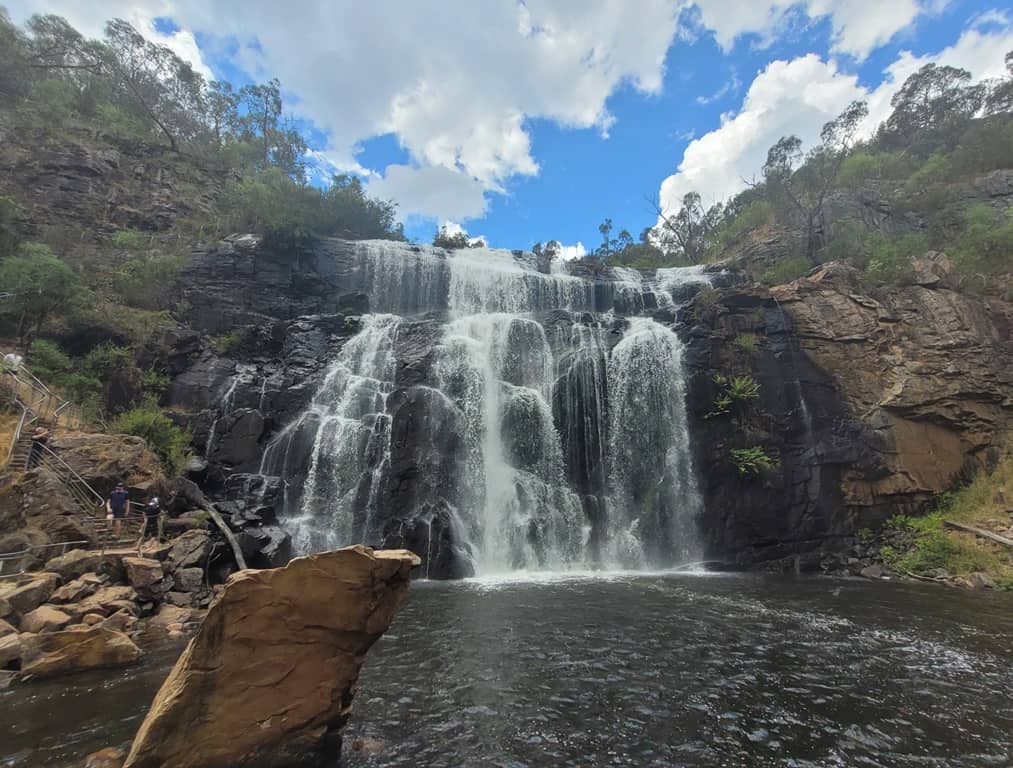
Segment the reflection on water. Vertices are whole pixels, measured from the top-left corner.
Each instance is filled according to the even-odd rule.
[[[362,677],[345,745],[364,738],[384,743],[378,754],[364,755],[345,746],[345,766],[762,766],[1007,766],[1013,764],[1013,596],[972,594],[925,586],[816,579],[797,581],[736,575],[702,577],[682,574],[519,579],[417,584],[387,636],[372,649]],[[0,765],[58,766],[99,747],[128,740],[168,663],[158,670],[80,678],[0,693]]]

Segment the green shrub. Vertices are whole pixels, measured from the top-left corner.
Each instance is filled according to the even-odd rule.
[[[921,166],[910,175],[904,185],[904,193],[910,196],[920,196],[926,188],[940,182],[948,180],[952,175],[952,170],[949,158],[944,154],[937,152],[930,155]]]
[[[243,344],[246,338],[246,334],[241,330],[234,330],[218,336],[212,339],[212,345],[217,353],[222,355],[226,355],[237,351]]]
[[[704,417],[709,418],[734,412],[737,419],[741,420],[750,401],[758,399],[760,391],[760,384],[752,377],[747,375],[728,377],[722,374],[715,374],[712,379],[719,388],[719,392],[714,402],[712,411]]]
[[[58,376],[71,370],[72,364],[70,357],[65,353],[53,342],[47,339],[37,339],[32,344],[26,356],[25,362],[32,372],[45,383],[52,380]]]
[[[762,272],[759,277],[760,282],[767,286],[780,285],[792,282],[808,273],[812,268],[812,264],[803,256],[791,256],[772,265]]]
[[[897,285],[910,278],[912,271],[912,259],[925,253],[929,247],[928,237],[922,234],[914,233],[899,237],[891,237],[882,233],[874,233],[867,238],[866,243],[869,254],[868,266],[865,271],[866,278],[874,285]]]
[[[94,110],[97,124],[101,125],[103,130],[110,135],[129,140],[141,140],[150,136],[149,127],[135,115],[128,111],[108,102],[104,101],[94,104]]]
[[[867,180],[878,176],[881,168],[881,162],[879,157],[867,151],[856,151],[847,157],[842,163],[836,179],[837,186],[846,187],[856,186]]]
[[[749,448],[739,449],[731,449],[730,453],[731,459],[741,475],[758,475],[762,472],[774,469],[777,465],[776,459],[767,454],[763,446],[754,446]]]
[[[703,309],[708,309],[712,307],[717,303],[718,297],[718,291],[712,287],[707,287],[696,294],[693,300],[693,305]]]
[[[115,232],[110,239],[110,243],[117,249],[135,251],[143,248],[149,243],[149,237],[140,231],[127,229]]]
[[[132,258],[120,264],[112,277],[112,286],[114,291],[127,305],[141,309],[160,310],[169,307],[175,296],[174,288],[184,264],[184,259],[176,254],[155,254],[145,258]]]
[[[112,375],[131,365],[133,354],[131,348],[115,345],[109,342],[104,342],[86,354],[81,363],[81,368],[84,373],[100,380],[108,379]]]
[[[109,426],[111,433],[135,435],[144,438],[150,448],[159,458],[167,475],[177,476],[189,455],[190,434],[176,425],[160,409],[150,406],[141,406],[125,412],[113,419]]]
[[[31,95],[33,100],[38,106],[40,114],[47,122],[60,124],[73,116],[76,111],[76,105],[77,95],[71,82],[63,78],[48,78],[35,84]]]
[[[140,372],[139,379],[139,384],[145,400],[151,400],[156,401],[160,398],[167,388],[170,382],[168,375],[154,370],[146,370]]]
[[[885,524],[885,527],[892,530],[901,531],[913,530],[912,518],[904,514],[897,514],[887,520]]]
[[[964,230],[946,250],[958,268],[966,277],[985,279],[989,275],[1013,269],[1013,208],[1001,214],[982,202],[967,209],[964,215]]]
[[[738,334],[732,342],[734,346],[744,353],[751,354],[756,351],[758,344],[758,339],[756,334],[747,333],[749,334]]]

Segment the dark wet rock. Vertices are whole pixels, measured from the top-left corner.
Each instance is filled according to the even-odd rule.
[[[216,437],[210,451],[212,459],[224,465],[238,467],[251,464],[258,460],[262,449],[259,444],[264,428],[264,418],[257,410],[241,409],[216,421]]]
[[[859,529],[877,530],[895,513],[919,514],[964,474],[990,462],[1009,418],[1013,352],[1000,331],[1009,308],[934,285],[901,287],[884,301],[860,294],[854,269],[830,263],[794,283],[770,289],[746,285],[718,292],[715,302],[704,307],[695,302],[682,312],[688,373],[687,403],[705,511],[701,524],[709,555],[747,565],[818,551],[848,551]],[[752,375],[760,386],[759,398],[741,416],[713,414],[719,388],[712,376]],[[730,459],[730,450],[761,445],[776,462],[775,468],[755,475],[740,473]],[[755,350],[747,353],[734,343],[741,334],[756,337]]]

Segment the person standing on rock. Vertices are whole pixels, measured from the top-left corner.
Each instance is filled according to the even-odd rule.
[[[37,427],[32,434],[29,454],[26,469],[32,469],[40,462],[45,445],[49,442],[50,432],[46,429],[42,427]]]
[[[161,536],[161,529],[162,513],[161,502],[158,496],[153,496],[145,506],[144,512],[145,522],[141,537],[142,541],[150,537],[160,540]]]
[[[106,503],[107,521],[112,523],[115,538],[119,538],[121,530],[122,519],[125,517],[128,503],[129,493],[122,482],[119,482],[109,496]]]

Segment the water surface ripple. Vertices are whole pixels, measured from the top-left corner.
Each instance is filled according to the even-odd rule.
[[[344,767],[493,766],[513,768],[532,766],[1013,766],[1013,595],[968,593],[921,585],[730,575],[703,576],[660,574],[601,577],[517,577],[453,583],[417,583],[395,623],[369,654],[345,740]],[[0,694],[0,766],[68,766],[90,750],[129,740],[163,672],[107,673],[15,688]],[[357,739],[379,749],[374,755],[351,749]]]

